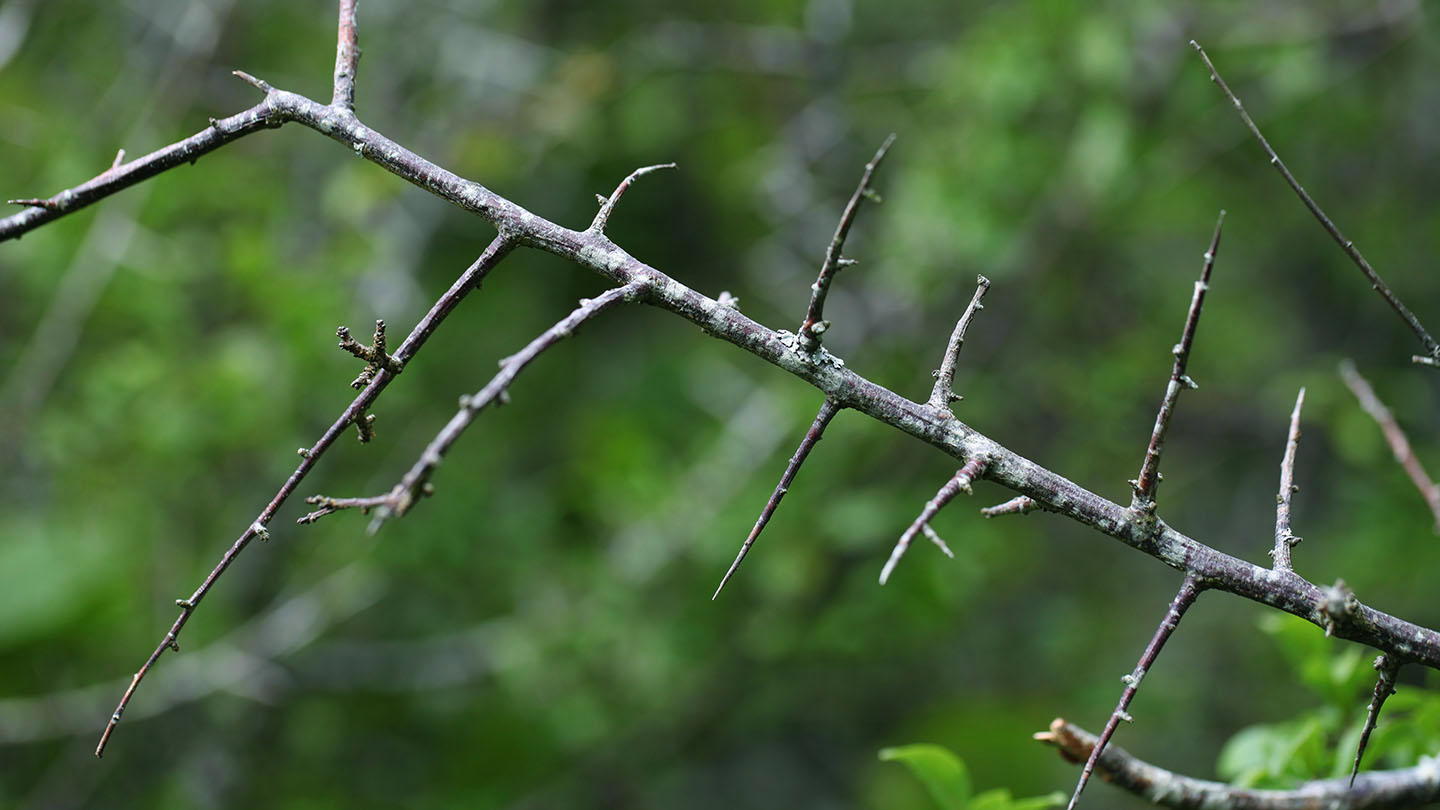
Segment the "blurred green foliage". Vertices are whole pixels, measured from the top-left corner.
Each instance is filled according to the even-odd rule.
[[[921,743],[883,749],[879,753],[880,760],[904,763],[924,786],[934,803],[944,810],[1043,810],[1065,804],[1067,797],[1058,791],[1044,796],[1015,800],[1007,789],[997,788],[972,796],[970,777],[964,763],[950,751],[942,746]]]
[[[333,347],[338,324],[365,335],[376,317],[401,334],[487,243],[494,231],[308,131],[290,127],[254,135],[0,248],[0,807],[890,807],[925,799],[914,778],[873,755],[890,740],[932,739],[971,766],[977,789],[1037,795],[1072,786],[1076,770],[1029,739],[1057,715],[1098,727],[1178,584],[1166,566],[1047,514],[985,522],[974,511],[1008,496],[988,483],[936,519],[957,560],[917,547],[883,590],[874,581],[894,539],[953,470],[950,460],[850,412],[837,417],[735,582],[716,604],[707,600],[820,403],[814,391],[665,313],[630,309],[598,321],[542,358],[448,455],[433,498],[371,539],[357,514],[297,527],[298,497],[229,572],[143,687],[102,762],[89,754],[122,689],[188,595],[350,398],[356,361]],[[1279,459],[1296,388],[1309,387],[1295,514],[1297,570],[1317,583],[1343,576],[1366,603],[1429,626],[1440,624],[1433,583],[1440,550],[1423,503],[1333,371],[1340,356],[1354,357],[1432,467],[1440,465],[1436,377],[1407,363],[1416,343],[1270,170],[1186,43],[1199,38],[1293,169],[1421,319],[1437,329],[1440,155],[1440,37],[1422,3],[849,2],[409,3],[363,0],[357,106],[366,125],[556,221],[576,227],[633,167],[677,160],[627,193],[608,231],[627,250],[710,296],[728,289],[758,321],[794,330],[839,211],[875,146],[892,130],[900,137],[876,181],[886,204],[861,211],[831,303],[827,345],[865,376],[919,398],[980,271],[995,282],[961,356],[959,417],[1004,444],[1113,499],[1129,496],[1216,211],[1230,212],[1190,371],[1202,388],[1183,397],[1166,448],[1161,516],[1230,554],[1266,563]],[[329,4],[171,0],[50,3],[0,3],[0,188],[5,198],[52,194],[108,167],[118,147],[138,156],[257,101],[234,67],[314,98],[329,98],[335,17]],[[1278,761],[1266,780],[1330,771],[1367,697],[1351,681],[1301,667],[1254,627],[1263,607],[1217,594],[1203,597],[1146,681],[1116,742],[1171,769],[1209,777],[1226,739],[1256,724],[1289,724],[1297,756],[1245,755],[1236,771]],[[299,492],[357,496],[384,491],[495,365],[604,284],[551,256],[519,251],[462,306],[379,402],[376,443],[337,445]],[[1392,765],[1431,750],[1434,725],[1404,681],[1374,742]],[[1369,653],[1324,640],[1364,680]],[[1119,808],[1144,805],[1098,784],[1090,799]]]

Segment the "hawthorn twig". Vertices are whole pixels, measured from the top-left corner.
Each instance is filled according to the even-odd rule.
[[[1434,518],[1436,531],[1440,533],[1440,491],[1423,467],[1393,414],[1378,397],[1368,382],[1360,375],[1351,361],[1345,360],[1339,365],[1339,375],[1364,409],[1379,426],[1395,458],[1403,468],[1421,494]]]
[[[307,502],[322,505],[321,510],[301,518],[301,522],[308,522],[341,508],[356,507],[375,512],[368,529],[372,534],[391,516],[403,516],[421,496],[432,494],[429,480],[448,450],[480,412],[495,401],[506,401],[508,388],[519,373],[543,352],[574,332],[579,326],[619,303],[637,300],[643,285],[631,284],[608,290],[593,299],[582,299],[579,307],[534,339],[521,351],[502,360],[499,372],[476,394],[461,397],[458,411],[421,453],[419,458],[401,480],[386,494],[372,497],[341,499],[313,495]]]
[[[1177,810],[1200,810],[1204,808],[1224,808],[1228,810],[1361,810],[1365,808],[1413,808],[1440,801],[1440,757],[1424,757],[1416,767],[1361,775],[1352,788],[1345,779],[1315,780],[1291,790],[1257,790],[1197,779],[1163,769],[1139,759],[1117,746],[1109,746],[1099,759],[1097,770],[1109,782],[1152,803]],[[1048,731],[1036,733],[1034,739],[1055,747],[1064,759],[1073,763],[1085,762],[1097,741],[1094,735],[1057,717]]]
[[[600,203],[600,208],[590,226],[589,230],[599,234],[603,233],[614,210],[620,199],[634,181],[640,177],[658,170],[677,168],[677,163],[670,163],[647,166],[635,170],[619,184],[608,199],[597,194],[597,198]]]
[[[1115,731],[1120,721],[1133,722],[1127,710],[1143,678],[1147,674],[1167,640],[1173,633],[1181,619],[1204,588],[1194,578],[1187,575],[1133,671],[1122,678],[1125,685],[1120,700],[1109,718],[1097,743],[1092,747],[1068,806],[1066,810],[1074,810],[1095,766]]]
[[[816,281],[811,286],[812,295],[805,318],[797,331],[797,337],[801,349],[809,354],[819,349],[823,334],[830,324],[823,319],[823,310],[828,291],[835,275],[841,268],[852,265],[856,261],[842,257],[842,249],[863,197],[877,202],[881,201],[870,186],[873,174],[879,167],[897,136],[892,132],[886,138],[866,166],[859,184],[847,203],[827,251]]]
[[[154,651],[133,677],[105,728],[95,751],[97,757],[102,756],[116,726],[142,680],[165,651],[177,649],[179,635],[201,601],[251,540],[269,533],[265,528],[323,454],[353,421],[371,405],[395,376],[387,369],[381,369],[312,447],[304,449],[300,464],[255,520],[226,551],[219,562],[192,595],[183,600],[181,613]],[[502,234],[496,237],[485,250],[436,302],[410,333],[394,355],[404,363],[421,348],[438,326],[487,273],[513,249],[514,241]]]
[[[1367,716],[1359,739],[1350,777],[1350,786],[1353,787],[1368,740],[1376,725],[1381,708],[1390,695],[1394,694],[1400,662],[1387,654],[1381,654],[1374,660],[1373,665],[1378,674],[1377,682],[1374,688],[1371,700],[1367,708]]]
[[[1300,434],[1300,418],[1305,396],[1305,388],[1301,387],[1292,413],[1285,451],[1282,459],[1279,488],[1276,500],[1276,518],[1273,548],[1270,553],[1275,570],[1293,570],[1291,548],[1302,540],[1291,531],[1291,511],[1293,494],[1300,489],[1294,483],[1294,467]]]
[[[353,111],[355,102],[355,85],[357,66],[361,53],[358,43],[356,20],[356,0],[340,0],[339,7],[336,56],[331,107]]]
[[[969,304],[953,330],[940,368],[936,373],[936,379],[929,402],[932,408],[948,411],[951,404],[963,398],[953,392],[953,382],[958,359],[968,327],[975,314],[984,307],[981,301],[990,287],[990,282],[984,275],[978,275],[976,290]]]
[[[1331,237],[1365,276],[1372,286],[1419,338],[1430,358],[1440,358],[1440,345],[1420,323],[1417,318],[1399,299],[1349,239],[1347,239],[1301,185],[1271,146],[1247,112],[1239,99],[1222,78],[1204,50],[1194,39],[1189,42],[1197,52],[1209,71],[1213,80],[1233,104],[1245,125],[1261,146],[1269,158],[1270,162],[1279,172],[1297,196]]]
[[[712,601],[716,599],[725,586],[735,573],[789,489],[799,469],[814,447],[823,436],[823,432],[841,407],[832,399],[826,398],[802,441],[791,458],[782,476],[734,560],[712,596]]]
[[[984,458],[973,458],[960,468],[925,506],[919,515],[902,534],[895,546],[880,575],[879,582],[885,584],[916,534],[921,533],[936,514],[962,491],[968,494],[972,492],[971,483],[985,472],[986,462]],[[948,547],[935,535],[931,538],[951,557]]]
[[[1172,350],[1175,359],[1170,380],[1157,415],[1151,439],[1137,479],[1131,482],[1134,490],[1133,506],[1144,511],[1153,511],[1155,504],[1155,492],[1160,479],[1158,468],[1165,438],[1179,393],[1184,388],[1196,388],[1196,384],[1186,373],[1189,354],[1192,347],[1220,238],[1225,213],[1222,209],[1217,221],[1211,243],[1205,254],[1201,277],[1195,284],[1191,302],[1183,329],[1181,340]]]

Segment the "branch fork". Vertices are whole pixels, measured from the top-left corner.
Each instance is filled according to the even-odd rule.
[[[972,482],[984,474],[988,460],[982,458],[973,458],[965,463],[925,506],[919,515],[899,538],[879,577],[881,586],[886,583],[916,535],[923,533],[947,555],[953,558],[953,554],[945,543],[929,525],[930,520],[962,491],[972,495]]]

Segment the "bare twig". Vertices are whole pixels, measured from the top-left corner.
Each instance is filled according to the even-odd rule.
[[[806,316],[796,333],[801,349],[811,354],[820,346],[823,334],[829,325],[823,318],[823,309],[830,285],[840,268],[856,263],[842,256],[842,249],[859,207],[862,198],[870,198],[878,203],[879,199],[870,186],[870,181],[895,140],[895,134],[891,133],[886,138],[866,166],[859,184],[846,205],[827,251],[816,281],[811,286],[812,294]]]
[[[1364,409],[1378,424],[1395,458],[1399,462],[1423,497],[1435,520],[1436,531],[1440,533],[1440,491],[1425,470],[1413,450],[1405,434],[1391,412],[1379,398],[1365,378],[1360,375],[1352,362],[1346,359],[1339,366],[1339,374]]]
[[[1203,49],[1195,40],[1190,42],[1208,68],[1214,82],[1218,85],[1235,107],[1245,125],[1260,144],[1273,165],[1324,229],[1361,271],[1373,287],[1417,336],[1431,358],[1440,358],[1440,344],[1425,330],[1416,317],[1398,298],[1349,239],[1345,236],[1305,190],[1271,146],[1244,108],[1240,100],[1224,81]]]
[[[885,584],[916,534],[921,533],[938,512],[962,491],[968,494],[972,492],[971,483],[984,473],[986,464],[984,458],[974,458],[961,467],[954,475],[923,508],[920,514],[905,531],[897,542],[880,575],[880,584]],[[948,554],[949,550],[940,540],[939,544]]]
[[[1184,388],[1193,388],[1197,386],[1185,372],[1218,247],[1225,213],[1222,209],[1217,221],[1211,243],[1205,254],[1201,277],[1196,283],[1180,341],[1171,349],[1175,359],[1170,380],[1157,415],[1151,439],[1137,479],[1133,482],[1135,507],[1148,511],[1154,510],[1155,492],[1160,479],[1158,468],[1165,438],[1179,393]]]
[[[313,523],[323,516],[346,509],[357,508],[361,510],[362,514],[368,514],[372,508],[384,506],[389,502],[389,495],[358,498],[335,498],[319,495],[306,497],[304,502],[321,507],[297,519],[297,523],[302,525]]]
[[[1345,779],[1316,780],[1291,790],[1256,790],[1192,778],[1163,769],[1139,759],[1117,746],[1109,746],[1099,759],[1097,770],[1106,780],[1152,803],[1178,810],[1201,810],[1205,808],[1224,808],[1228,810],[1361,810],[1365,808],[1415,808],[1440,800],[1440,757],[1423,757],[1419,765],[1411,768],[1363,774],[1352,787]],[[1085,762],[1097,741],[1093,734],[1057,718],[1048,731],[1036,733],[1034,738],[1056,748],[1064,759],[1074,763]]]
[[[951,403],[963,399],[953,392],[953,382],[959,353],[963,345],[965,334],[971,321],[976,313],[983,308],[981,301],[989,288],[990,282],[984,275],[977,275],[977,288],[969,304],[953,330],[940,368],[936,373],[936,379],[929,402],[931,407],[948,411]]]
[[[1024,515],[1039,508],[1037,503],[1028,496],[1021,495],[991,507],[981,508],[981,513],[984,517],[989,518],[1010,514],[1017,514]]]
[[[95,752],[97,757],[102,756],[110,738],[141,681],[164,652],[177,649],[179,635],[201,601],[251,540],[268,533],[265,528],[323,454],[352,422],[371,405],[394,377],[390,370],[381,370],[312,447],[305,449],[300,464],[255,520],[226,551],[219,562],[191,596],[183,600],[181,613],[155,650],[135,674],[106,726]],[[413,356],[454,308],[513,247],[513,242],[503,235],[496,237],[477,260],[456,280],[420,321],[395,353],[402,363]]]
[[[477,394],[461,397],[459,410],[426,447],[412,467],[388,494],[379,496],[351,499],[338,499],[315,495],[307,502],[335,507],[312,514],[315,519],[345,506],[352,506],[375,512],[368,530],[373,533],[391,516],[403,516],[420,497],[432,493],[428,482],[448,450],[480,412],[495,401],[506,402],[507,389],[519,373],[543,352],[573,333],[575,329],[599,314],[622,302],[637,300],[643,285],[633,284],[608,290],[593,299],[581,299],[580,306],[532,341],[521,351],[502,360],[500,370]]]
[[[1374,660],[1373,665],[1379,675],[1372,694],[1372,698],[1367,708],[1367,716],[1359,739],[1350,777],[1350,784],[1353,788],[1368,740],[1376,725],[1381,708],[1390,695],[1396,693],[1395,685],[1400,664],[1398,660],[1387,654],[1381,654]]]
[[[1279,488],[1277,499],[1274,547],[1270,552],[1275,570],[1293,570],[1290,549],[1302,539],[1294,535],[1291,529],[1291,510],[1293,493],[1300,491],[1294,483],[1294,467],[1300,432],[1300,418],[1306,390],[1302,387],[1299,391],[1292,415],[1281,467]]]
[[[350,111],[354,111],[355,84],[357,64],[361,54],[358,44],[356,21],[356,0],[340,0],[332,102],[333,107]]]
[[[1132,722],[1127,710],[1140,684],[1185,613],[1204,588],[1192,577],[1187,576],[1182,584],[1133,671],[1122,678],[1125,686],[1116,708],[1112,713],[1097,743],[1092,747],[1067,809],[1074,810],[1096,764],[1121,721]]]
[[[713,602],[733,576],[789,489],[799,469],[813,448],[823,436],[823,432],[840,408],[834,400],[827,398],[823,403],[805,436],[790,460],[786,469],[737,555],[712,596]]]
[[[603,233],[610,217],[620,199],[634,181],[640,177],[658,170],[677,168],[677,163],[672,163],[653,165],[640,168],[634,171],[621,182],[608,199],[597,195],[597,199],[600,203],[600,208],[590,226],[590,230],[598,234]]]

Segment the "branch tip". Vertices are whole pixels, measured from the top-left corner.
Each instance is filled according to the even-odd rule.
[[[267,82],[252,75],[242,70],[236,70],[232,71],[232,75],[234,75],[267,95],[271,94],[274,90],[272,86]]]
[[[1279,488],[1276,498],[1276,517],[1273,548],[1269,551],[1275,570],[1293,570],[1290,549],[1301,541],[1294,534],[1291,527],[1292,496],[1300,489],[1294,483],[1294,468],[1300,435],[1300,420],[1306,391],[1303,386],[1299,391],[1291,417],[1285,450],[1282,459]]]

